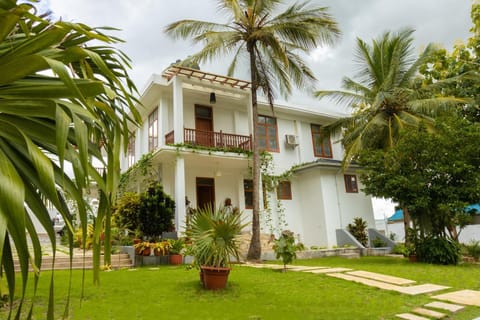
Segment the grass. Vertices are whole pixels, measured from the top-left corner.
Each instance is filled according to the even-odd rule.
[[[283,273],[278,271],[240,267],[235,267],[230,276],[226,290],[218,292],[205,291],[200,287],[198,270],[187,270],[183,267],[163,266],[155,269],[141,268],[134,271],[124,270],[102,273],[100,287],[90,285],[92,276],[91,272],[87,270],[87,283],[85,287],[85,297],[80,299],[82,271],[73,271],[69,319],[245,319],[303,319],[395,319],[394,314],[406,312],[432,301],[428,295],[409,296],[370,287],[322,275],[296,272]],[[432,283],[450,286],[454,289],[467,289],[480,290],[480,265],[436,266],[417,263],[409,263],[404,259],[377,257],[367,257],[360,259],[327,258],[296,261],[297,265],[339,266],[382,273],[416,280],[421,283]],[[69,279],[69,271],[57,271],[55,276],[56,304],[56,319],[61,318]],[[47,299],[48,272],[42,275],[34,313],[36,319],[44,319]],[[480,315],[480,308],[467,306],[466,310],[452,315],[450,319],[472,319]],[[0,311],[0,319],[5,314]]]

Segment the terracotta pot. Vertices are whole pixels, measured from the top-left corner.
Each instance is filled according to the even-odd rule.
[[[204,286],[207,289],[211,290],[215,290],[224,289],[226,285],[231,268],[218,268],[214,267],[202,266]]]
[[[143,256],[150,256],[151,252],[151,248],[144,248],[143,252],[142,253]]]
[[[162,250],[157,248],[154,248],[154,252],[153,250],[155,256],[162,256],[163,254]]]
[[[169,257],[169,261],[170,265],[178,265],[182,264],[183,260],[183,256],[179,254],[170,254]]]
[[[417,262],[418,260],[417,255],[410,255],[409,257],[409,261],[412,262]]]

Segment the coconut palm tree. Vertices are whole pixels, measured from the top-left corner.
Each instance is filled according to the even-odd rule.
[[[353,158],[362,150],[370,148],[379,149],[391,147],[397,141],[400,132],[403,128],[416,127],[421,123],[430,128],[434,121],[434,116],[466,101],[452,97],[441,97],[430,94],[429,87],[421,87],[421,82],[417,80],[417,72],[419,67],[426,62],[433,49],[430,44],[418,58],[414,57],[412,44],[413,40],[413,30],[405,29],[396,33],[386,32],[369,45],[361,39],[357,38],[356,61],[360,69],[355,80],[345,77],[342,84],[344,91],[318,91],[314,94],[321,99],[327,97],[338,103],[343,104],[354,109],[350,116],[340,119],[325,128],[327,130],[334,131],[338,129],[344,129],[342,143],[345,149],[344,164],[348,165]],[[430,86],[441,86],[443,82],[437,82]]]
[[[359,68],[356,81],[347,77],[343,79],[342,87],[346,91],[318,91],[314,94],[320,98],[330,98],[353,109],[353,113],[349,116],[338,120],[324,129],[328,131],[344,130],[341,141],[345,149],[343,162],[346,167],[362,150],[375,149],[388,149],[396,143],[403,129],[416,128],[421,124],[432,130],[436,116],[449,110],[465,100],[452,97],[433,96],[431,89],[453,82],[455,78],[437,82],[423,87],[417,77],[418,68],[427,61],[434,48],[430,44],[418,58],[414,58],[412,43],[414,30],[406,29],[396,33],[386,32],[377,39],[370,45],[358,38],[357,43],[356,58]],[[404,212],[404,220],[406,235],[410,224],[410,218],[406,207],[402,204]]]
[[[233,59],[228,69],[228,75],[232,76],[241,57],[247,58],[250,73],[252,114],[254,126],[253,139],[253,202],[252,239],[248,254],[248,259],[259,259],[261,254],[260,237],[259,206],[260,154],[258,143],[258,130],[256,124],[258,115],[257,106],[257,92],[261,90],[272,107],[277,88],[285,97],[291,94],[292,82],[300,88],[304,88],[312,84],[315,78],[312,72],[304,62],[298,53],[305,53],[323,44],[331,44],[340,33],[337,24],[327,12],[327,8],[311,6],[307,3],[297,3],[289,6],[277,14],[282,1],[278,0],[218,0],[219,9],[228,17],[228,22],[220,23],[192,20],[182,20],[166,26],[166,32],[176,38],[192,38],[194,42],[201,42],[205,44],[202,50],[190,58],[189,61],[201,62],[211,60],[221,55],[233,54]]]
[[[96,255],[95,281],[98,281],[100,233],[105,222],[107,240],[110,208],[115,196],[119,178],[119,154],[122,144],[126,146],[128,138],[127,124],[140,119],[133,105],[135,89],[127,74],[128,58],[118,51],[105,45],[119,40],[85,25],[63,22],[50,22],[46,17],[38,15],[30,4],[17,4],[15,0],[0,0],[0,99],[0,283],[6,279],[8,293],[0,292],[9,296],[11,309],[8,317],[31,317],[30,311],[23,310],[30,267],[34,270],[34,284],[38,279],[42,254],[39,237],[32,222],[34,216],[47,232],[55,256],[56,239],[48,208],[53,207],[61,214],[66,224],[71,249],[73,229],[72,213],[66,202],[73,201],[85,236],[87,224],[87,206],[83,198],[83,191],[92,179],[98,185],[101,196],[95,229]],[[92,156],[104,162],[106,172],[101,176],[90,162]],[[21,285],[16,284],[13,260],[18,255],[21,272]],[[47,318],[53,320],[53,290],[51,290]],[[68,162],[73,167],[74,179],[64,172]],[[21,298],[18,303],[13,303],[14,295],[19,293]],[[110,250],[106,249],[106,263],[108,263]],[[95,39],[95,45],[89,45]],[[51,282],[53,288],[53,272]]]

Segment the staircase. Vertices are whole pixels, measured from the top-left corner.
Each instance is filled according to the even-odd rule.
[[[65,255],[56,256],[54,265],[52,269],[52,264],[53,256],[42,256],[42,266],[41,270],[63,270],[70,269],[70,257]],[[134,266],[128,254],[126,253],[119,254],[111,254],[111,269],[130,268]],[[91,254],[84,257],[81,255],[74,255],[72,259],[72,263],[71,265],[72,269],[93,269],[93,258]],[[20,271],[20,268],[18,260],[14,260],[15,271]],[[100,267],[104,267],[104,260],[103,254],[100,258]],[[31,267],[29,271],[34,271]]]

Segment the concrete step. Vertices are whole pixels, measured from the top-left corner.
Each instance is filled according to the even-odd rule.
[[[111,259],[111,267],[115,269],[122,268],[128,268],[134,266],[128,254],[112,254]],[[93,269],[93,257],[90,255],[84,257],[82,256],[74,256],[71,263],[72,269]],[[53,268],[56,270],[64,270],[70,268],[70,258],[67,256],[59,256],[55,258],[55,264]],[[42,257],[42,270],[51,270],[53,257],[51,256]],[[18,260],[14,260],[14,266],[16,271],[20,271],[20,268]],[[100,266],[104,265],[104,260],[102,255],[100,258]]]

